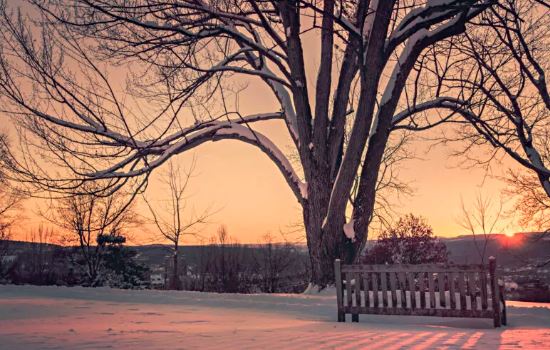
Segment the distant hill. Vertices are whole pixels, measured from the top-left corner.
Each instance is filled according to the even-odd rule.
[[[485,257],[496,256],[498,264],[516,266],[524,265],[528,262],[533,263],[542,262],[550,258],[550,236],[539,233],[533,233],[517,233],[512,237],[501,234],[477,235],[468,235],[450,238],[444,238],[440,239],[446,244],[450,253],[450,260],[456,263],[480,263],[480,254],[485,248]]]
[[[441,238],[441,242],[445,243],[450,253],[450,260],[455,263],[463,264],[480,263],[480,254],[483,250],[485,245],[485,257],[495,256],[500,265],[519,266],[527,264],[542,262],[550,259],[550,235],[544,235],[540,233],[517,233],[512,238],[502,234],[476,235],[477,236],[467,235],[450,238]],[[139,252],[139,259],[150,266],[155,265],[163,265],[172,254],[169,245],[153,244],[154,245],[131,246]],[[204,247],[196,245],[187,245],[180,248],[180,252],[187,262],[193,264],[204,252]],[[40,243],[11,241],[10,245],[15,254],[27,250],[36,249]],[[250,252],[262,248],[262,244],[244,245],[245,250]],[[306,247],[302,245],[295,245],[296,250],[307,254]],[[46,244],[47,249],[63,248],[52,244]],[[373,240],[368,242],[373,245]]]
[[[171,246],[162,244],[152,244],[150,245],[127,246],[137,251],[137,259],[141,262],[150,267],[164,267],[170,260],[173,254]],[[64,249],[68,249],[73,248],[52,244],[45,244],[21,241],[9,241],[9,255],[18,255],[25,252],[37,251],[39,249],[45,250]],[[181,258],[186,264],[195,265],[202,256],[209,253],[205,246],[195,245],[185,245],[179,247],[179,253]],[[265,247],[265,245],[257,244],[242,244],[244,245],[230,246],[225,247],[227,250],[238,249],[246,256],[244,258],[253,259],[253,253]],[[307,248],[302,245],[296,245],[292,247],[305,259],[307,258]],[[279,245],[277,242],[275,246]]]

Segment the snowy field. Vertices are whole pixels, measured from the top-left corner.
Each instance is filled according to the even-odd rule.
[[[245,295],[158,291],[133,291],[101,289],[18,286],[0,286],[0,349],[230,349],[357,349],[361,348],[390,350],[397,349],[550,349],[550,305],[514,302],[508,304],[509,326],[498,329],[492,328],[492,319],[455,319],[431,317],[361,316],[358,324],[336,322],[335,301],[333,295]]]

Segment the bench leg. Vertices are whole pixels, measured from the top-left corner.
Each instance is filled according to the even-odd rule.
[[[359,322],[359,315],[357,314],[352,314],[352,322]]]
[[[507,325],[506,307],[505,302],[506,301],[502,300],[501,309],[501,324],[505,326]]]
[[[495,329],[496,328],[501,327],[501,319],[502,313],[498,311],[497,310],[494,314],[493,321]]]
[[[345,322],[345,313],[340,311],[338,311],[338,322]]]

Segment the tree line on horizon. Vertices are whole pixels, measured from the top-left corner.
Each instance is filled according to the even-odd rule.
[[[261,243],[253,245],[241,244],[229,234],[222,224],[214,236],[190,252],[184,247],[179,247],[180,258],[175,261],[172,257],[174,253],[173,249],[163,247],[164,255],[155,263],[142,257],[143,252],[136,247],[127,247],[124,235],[99,234],[96,238],[96,243],[90,246],[94,250],[84,253],[86,248],[78,244],[56,244],[64,236],[42,226],[31,232],[28,243],[0,240],[0,271],[0,283],[74,286],[79,285],[92,287],[107,286],[117,288],[154,288],[229,293],[301,293],[308,286],[310,273],[307,253],[291,242],[275,243],[272,234],[263,235]],[[409,214],[381,235],[365,256],[365,263],[445,263],[449,257],[446,248],[433,234],[431,227],[422,218]],[[149,276],[153,274],[161,275],[164,283],[160,286],[153,285]],[[180,265],[173,268],[176,261]]]

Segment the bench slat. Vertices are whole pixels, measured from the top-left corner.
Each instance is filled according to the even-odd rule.
[[[346,299],[347,303],[346,305],[347,307],[351,307],[352,305],[352,298],[351,281],[352,277],[351,273],[347,273],[345,274],[346,284]]]
[[[429,305],[430,306],[426,305],[427,308],[431,308],[434,309],[435,307],[435,296],[434,279],[434,275],[431,271],[427,274],[428,278],[429,297],[430,301]]]
[[[361,303],[361,276],[359,273],[355,273],[354,275],[355,285],[355,298],[356,306],[362,306]]]
[[[471,303],[471,309],[473,310],[477,310],[477,304],[476,287],[476,283],[475,274],[470,272],[469,274],[468,272],[468,287]]]
[[[374,304],[373,302],[374,307],[379,307],[379,303],[378,286],[378,275],[375,273],[371,273],[372,287],[373,292],[373,296]]]
[[[480,273],[480,279],[481,297],[482,309],[487,311],[488,307],[488,285],[487,273]]]
[[[396,273],[394,272],[389,272],[390,284],[391,307],[397,307],[397,290],[396,277]]]
[[[406,289],[407,291],[406,280],[406,276],[405,272],[400,272],[397,274],[398,280],[398,285],[399,285],[398,289],[400,292],[400,303],[401,301],[400,307],[402,308],[406,308],[407,306]]]
[[[414,274],[413,272],[408,272],[406,273],[407,277],[409,290],[410,294],[410,298],[411,302],[410,307],[411,309],[415,309],[417,307],[416,304],[416,285],[415,281]]]
[[[383,307],[388,307],[389,303],[388,305],[387,285],[387,276],[386,272],[381,272],[380,275],[381,280],[382,298],[382,303]]]
[[[438,285],[439,297],[439,307],[443,309],[447,307],[446,303],[445,290],[445,275],[447,274],[441,272],[437,274]]]
[[[419,308],[426,308],[426,300],[425,296],[426,288],[426,275],[424,272],[420,272],[418,276],[419,282],[420,300],[420,304]]]
[[[370,289],[370,281],[369,276],[367,273],[363,273],[362,278],[363,276],[363,285],[365,305],[367,307],[371,306],[370,305],[370,297],[369,293]]]
[[[466,304],[466,297],[465,278],[465,273],[463,272],[459,272],[458,282],[460,298],[460,308],[461,310],[465,310],[467,309]]]
[[[457,309],[456,294],[456,285],[455,287],[457,273],[451,272],[448,276],[449,280],[450,302],[450,308],[453,309]]]

